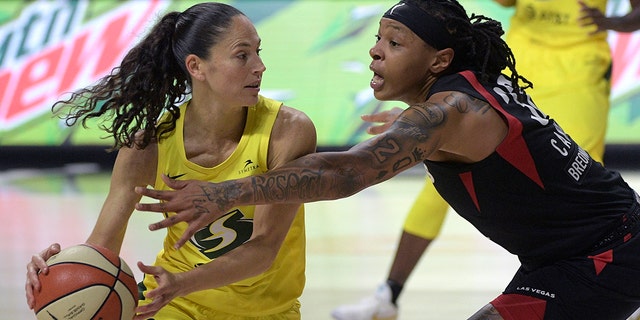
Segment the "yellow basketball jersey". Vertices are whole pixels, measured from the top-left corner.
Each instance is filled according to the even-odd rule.
[[[577,0],[516,0],[516,10],[510,22],[510,31],[517,34],[523,34],[534,41],[549,46],[572,46],[585,41],[592,41],[594,37],[606,40],[606,31],[593,36],[588,34],[595,30],[595,26],[584,27],[580,25],[579,19],[580,13],[580,6]],[[607,0],[584,0],[585,4],[591,7],[596,7],[605,13]]]
[[[214,315],[216,311],[243,317],[263,316],[287,311],[297,304],[303,289],[305,280],[305,243],[304,210],[302,205],[271,268],[262,274],[224,287],[196,292],[186,295],[184,299],[208,309],[205,313]],[[189,107],[187,102],[180,106],[180,117],[172,134],[158,143],[158,159],[157,178],[154,188],[161,190],[169,189],[160,178],[161,173],[179,179],[194,179],[206,181],[217,182],[261,174],[268,171],[267,158],[270,135],[279,110],[282,103],[261,96],[257,104],[249,107],[244,132],[235,151],[223,163],[211,168],[203,167],[191,162],[186,158],[183,135],[185,109]],[[231,209],[227,214],[199,231],[179,250],[170,249],[186,228],[186,224],[182,223],[168,228],[163,250],[157,256],[156,264],[172,272],[184,272],[206,263],[241,245],[251,237],[253,228],[254,206],[243,206]],[[157,287],[152,277],[146,276],[145,285],[150,289]]]
[[[579,23],[580,7],[576,0],[518,0],[506,38],[516,58],[516,68],[521,75],[534,83],[533,89],[528,91],[536,105],[544,112],[557,121],[564,130],[596,160],[602,162],[604,151],[609,105],[611,62],[611,55],[606,32],[589,34],[595,30],[595,26],[584,27]],[[584,0],[587,5],[598,8],[604,12],[607,0]]]
[[[589,85],[602,80],[610,72],[611,62],[611,55],[606,32],[600,32],[596,34],[589,34],[595,30],[595,26],[582,26],[578,20],[580,13],[580,6],[576,0],[517,0],[516,5],[516,10],[511,20],[511,24],[505,39],[515,54],[518,72],[534,83],[534,100],[536,93],[536,86],[543,87],[553,86],[557,90],[563,90],[572,86],[580,87],[586,84]],[[586,4],[604,10],[607,0],[585,0]]]

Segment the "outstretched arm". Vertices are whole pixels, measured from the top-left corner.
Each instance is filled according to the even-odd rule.
[[[397,134],[396,130],[391,130],[386,133],[344,152],[332,152],[314,153],[295,160],[280,168],[262,175],[217,183],[211,183],[193,180],[179,181],[163,177],[168,186],[175,191],[158,191],[140,187],[136,188],[137,193],[162,201],[160,203],[146,204],[138,203],[136,209],[143,211],[166,212],[178,213],[150,226],[151,231],[167,227],[182,221],[191,222],[188,231],[196,231],[219,217],[233,207],[243,205],[256,205],[274,203],[298,203],[337,199],[349,196],[367,187],[383,181],[414,165],[423,159],[423,152],[419,150],[410,151],[415,143],[409,142],[410,138]]]
[[[162,201],[158,203],[137,203],[136,210],[177,213],[162,221],[149,226],[152,231],[185,221],[189,224],[181,240],[186,239],[233,207],[243,205],[302,203],[343,198],[354,194],[365,188],[384,181],[428,158],[441,161],[456,161],[473,162],[483,159],[495,150],[506,134],[506,125],[501,117],[484,102],[456,92],[442,92],[433,95],[427,102],[412,106],[405,110],[388,130],[343,152],[329,152],[313,153],[297,159],[265,174],[216,184],[192,180],[176,181],[163,177],[171,191],[158,191],[140,187],[136,188],[137,193]]]
[[[357,145],[345,152],[323,152],[306,155],[263,175],[222,182],[217,184],[191,180],[183,181],[175,181],[163,176],[164,181],[175,191],[158,191],[140,187],[136,188],[137,193],[162,201],[159,203],[137,204],[136,208],[143,211],[166,212],[178,213],[150,226],[151,230],[164,228],[182,221],[189,222],[190,226],[187,232],[194,232],[220,216],[230,208],[241,205],[254,205],[274,203],[300,203],[343,198],[354,194],[365,188],[388,179],[424,160],[428,154],[437,148],[435,142],[440,140],[435,138],[444,118],[443,107],[435,105],[408,108],[390,129],[379,135]]]

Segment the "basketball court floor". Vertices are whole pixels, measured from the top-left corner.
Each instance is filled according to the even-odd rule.
[[[356,301],[373,292],[379,282],[384,280],[391,262],[404,217],[425,178],[424,173],[418,169],[413,170],[345,199],[307,204],[307,282],[305,291],[301,299],[303,319],[308,320],[330,319],[330,311],[339,304]],[[0,236],[4,240],[0,242],[0,319],[36,319],[27,307],[24,296],[25,266],[33,253],[38,252],[54,241],[60,243],[64,247],[84,242],[92,227],[108,189],[110,173],[101,171],[92,165],[77,164],[58,169],[36,170],[17,170],[0,172]],[[490,242],[454,213],[450,211],[440,237],[433,244],[411,277],[400,300],[400,320],[465,319],[498,294],[507,283],[518,266],[517,259]],[[152,262],[163,238],[163,231],[148,232],[147,225],[160,219],[160,215],[135,211],[130,223],[121,255],[135,271],[137,280],[142,276],[135,266],[136,261]],[[640,191],[640,171],[622,171],[623,175],[631,185]]]

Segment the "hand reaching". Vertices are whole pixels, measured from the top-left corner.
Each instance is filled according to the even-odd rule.
[[[184,222],[188,223],[188,227],[174,246],[177,249],[186,243],[196,232],[223,215],[230,206],[230,202],[223,196],[219,196],[222,192],[217,192],[212,183],[195,180],[175,180],[163,175],[162,178],[166,185],[173,189],[163,191],[150,189],[137,186],[135,190],[138,194],[162,201],[158,203],[140,203],[136,204],[136,209],[141,211],[162,212],[175,212],[176,214],[149,226],[149,230],[156,230],[169,227],[180,222]]]
[[[30,309],[33,309],[35,305],[34,292],[41,290],[41,285],[38,278],[38,273],[48,274],[49,268],[46,262],[50,257],[60,252],[61,250],[59,243],[55,243],[37,254],[33,254],[31,261],[27,265],[26,283],[25,287],[27,302]]]
[[[367,122],[376,123],[381,123],[380,125],[372,126],[367,129],[367,133],[374,135],[379,134],[387,130],[403,111],[403,109],[396,107],[392,109],[368,115],[362,115],[361,119]]]
[[[611,25],[611,19],[607,18],[600,10],[594,7],[590,7],[583,2],[584,1],[579,1],[581,16],[580,14],[579,20],[582,26],[587,27],[592,25],[596,25],[596,30],[589,34],[594,34],[599,32],[603,32],[613,28]]]
[[[158,266],[150,266],[146,265],[139,261],[137,264],[140,270],[145,274],[152,275],[155,279],[158,285],[158,287],[146,293],[145,298],[153,301],[149,304],[136,308],[136,315],[133,320],[143,320],[148,319],[154,315],[163,307],[176,297],[180,296],[179,290],[181,287],[178,283],[178,275],[169,272]]]

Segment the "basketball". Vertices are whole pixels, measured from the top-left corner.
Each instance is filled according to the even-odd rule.
[[[83,244],[65,248],[48,260],[49,274],[40,273],[38,277],[42,286],[40,292],[34,292],[35,300],[35,312],[38,320],[69,319],[78,320],[101,319],[108,320],[123,319],[130,320],[134,317],[138,294],[136,281],[131,270],[124,260],[108,249],[87,244]]]

